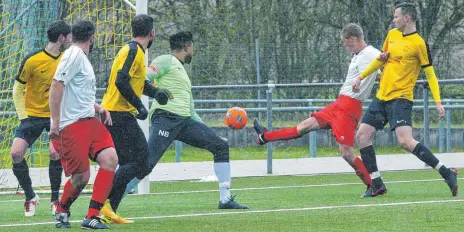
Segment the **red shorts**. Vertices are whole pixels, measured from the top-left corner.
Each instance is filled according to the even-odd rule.
[[[75,173],[83,173],[89,171],[90,167],[89,158],[94,161],[95,161],[99,152],[105,149],[105,148],[114,147],[112,137],[102,122],[95,117],[81,119],[67,126],[60,132],[59,136],[52,139],[52,142],[54,147],[60,156],[61,161],[65,174],[67,177]]]
[[[354,142],[355,132],[362,115],[362,103],[358,100],[344,95],[340,95],[336,101],[328,105],[323,109],[321,111],[315,112],[310,116],[315,117],[322,129],[332,129],[332,132],[335,138],[338,143],[354,147]]]

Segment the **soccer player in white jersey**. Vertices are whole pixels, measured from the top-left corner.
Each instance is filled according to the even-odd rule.
[[[331,129],[334,136],[339,145],[340,151],[343,158],[352,166],[359,177],[368,188],[372,185],[371,178],[367,171],[365,166],[360,158],[354,155],[354,139],[357,126],[362,114],[362,104],[368,97],[373,87],[375,78],[371,78],[367,81],[364,81],[360,87],[360,92],[356,93],[352,91],[352,84],[355,79],[381,52],[365,42],[362,28],[358,24],[351,23],[342,28],[341,35],[345,49],[353,55],[344,84],[336,101],[330,104],[320,111],[311,114],[311,116],[294,127],[286,128],[270,131],[260,125],[257,119],[254,119],[254,127],[258,135],[257,142],[262,145],[271,141],[282,140],[286,140],[298,138],[312,131],[323,129]],[[370,75],[376,75],[375,73]]]
[[[61,158],[65,175],[71,178],[66,182],[60,202],[55,215],[55,227],[60,228],[69,228],[70,206],[78,197],[80,193],[89,181],[90,173],[90,166],[89,159],[97,162],[100,166],[93,187],[93,192],[88,212],[81,225],[84,229],[109,229],[107,225],[103,224],[98,216],[103,205],[111,189],[115,170],[118,163],[118,159],[111,136],[102,122],[95,115],[96,111],[103,116],[105,124],[112,124],[110,113],[95,102],[96,82],[93,68],[87,56],[91,52],[94,41],[95,26],[92,22],[84,20],[72,25],[73,41],[72,47],[65,51],[56,71],[50,90],[50,99],[51,121],[50,135],[53,145]]]

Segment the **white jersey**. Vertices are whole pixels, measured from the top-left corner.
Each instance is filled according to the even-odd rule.
[[[96,81],[94,71],[92,66],[86,55],[81,48],[73,45],[64,52],[56,70],[54,80],[62,81],[64,84],[64,88],[63,97],[60,108],[60,121],[59,125],[60,131],[66,127],[82,118],[91,117],[95,117],[95,110],[94,106],[96,102],[95,96],[96,92]]]
[[[369,97],[375,81],[375,77],[380,71],[375,72],[361,81],[360,88],[360,92],[356,93],[352,91],[352,85],[356,77],[360,75],[369,65],[372,61],[378,57],[380,53],[380,51],[370,45],[366,47],[361,51],[353,56],[347,73],[346,79],[340,91],[340,95],[344,95],[353,98],[357,99],[363,102]]]

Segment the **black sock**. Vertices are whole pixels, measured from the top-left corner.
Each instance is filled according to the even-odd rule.
[[[440,167],[439,170],[438,170],[441,176],[446,179],[447,178],[448,178],[451,173],[450,169],[448,168],[444,165]]]
[[[376,163],[376,156],[375,151],[372,145],[360,149],[361,158],[369,174],[379,171]]]
[[[51,187],[51,202],[56,201],[59,199],[59,193],[61,182],[61,180],[63,169],[62,165],[60,160],[50,160],[49,165],[49,175]]]
[[[372,182],[374,186],[378,188],[379,187],[383,185],[383,181],[382,181],[381,177],[377,177],[379,178],[372,179]]]
[[[424,146],[420,143],[418,143],[414,149],[412,153],[415,155],[422,161],[431,167],[434,168],[438,165],[439,161],[428,148]]]
[[[13,167],[12,169],[14,174],[18,180],[19,183],[21,187],[24,191],[25,195],[27,201],[30,200],[35,197],[35,192],[33,191],[32,184],[29,174],[29,169],[25,160],[24,158],[20,163],[14,164],[16,163],[13,163]]]

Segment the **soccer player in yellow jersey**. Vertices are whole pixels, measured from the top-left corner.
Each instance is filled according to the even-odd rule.
[[[152,45],[154,37],[154,19],[146,14],[141,14],[134,17],[131,22],[133,40],[123,47],[118,53],[113,63],[107,90],[103,98],[102,107],[109,111],[113,121],[112,125],[106,125],[113,139],[119,159],[119,167],[115,174],[113,187],[106,203],[101,211],[106,221],[117,224],[124,223],[132,223],[132,221],[126,220],[114,213],[117,209],[123,197],[128,183],[136,177],[143,179],[145,173],[151,173],[148,171],[148,148],[147,141],[143,132],[136,119],[145,120],[149,113],[140,100],[141,95],[143,94],[156,99],[160,104],[165,105],[170,97],[169,91],[156,88],[146,79],[147,72],[145,58],[145,51]]]
[[[45,48],[34,52],[24,58],[15,81],[13,89],[13,99],[17,114],[20,120],[20,125],[16,130],[11,151],[11,155],[13,163],[13,172],[17,179],[25,194],[25,201],[24,208],[26,217],[34,216],[39,198],[32,189],[32,183],[29,174],[29,169],[24,158],[27,148],[31,146],[40,136],[44,129],[50,131],[49,89],[56,69],[61,57],[61,52],[65,49],[70,46],[72,38],[70,26],[63,21],[59,20],[50,24],[47,31],[49,41]],[[57,153],[50,143],[49,150],[50,154],[49,171],[49,175],[51,187],[51,207],[53,216],[57,205],[62,173],[63,169]]]
[[[413,90],[421,68],[423,68],[441,120],[444,116],[445,111],[441,103],[438,81],[433,68],[430,53],[427,45],[421,36],[417,33],[415,21],[417,15],[415,6],[410,3],[402,3],[395,6],[394,17],[395,29],[390,30],[384,42],[381,55],[375,60],[368,67],[357,79],[352,86],[354,91],[358,91],[361,81],[375,71],[384,66],[379,88],[376,96],[366,112],[356,136],[362,159],[373,181],[373,185],[361,197],[373,197],[387,193],[387,189],[382,181],[377,167],[375,153],[371,142],[376,130],[383,129],[386,124],[390,123],[390,128],[396,132],[398,142],[403,148],[417,156],[421,160],[438,171],[448,185],[454,197],[458,194],[458,187],[457,178],[458,170],[454,168],[449,168],[442,164],[432,153],[429,149],[413,138],[411,114],[413,103]]]

